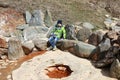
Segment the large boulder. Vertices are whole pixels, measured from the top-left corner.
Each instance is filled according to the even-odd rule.
[[[113,26],[112,29],[113,31],[118,32],[120,31],[120,26]]]
[[[117,58],[112,64],[110,70],[110,74],[112,77],[120,79],[120,62]]]
[[[11,33],[15,30],[17,26],[25,23],[24,18],[22,13],[16,11],[16,10],[8,8],[3,10],[2,9],[1,7],[0,16],[0,34],[4,36],[8,36],[6,37],[10,36],[10,32]],[[11,15],[11,13],[12,13],[12,14]]]
[[[8,58],[12,60],[14,60],[19,59],[19,58],[24,56],[25,55],[23,50],[22,47],[20,40],[19,40],[15,38],[10,38],[9,42],[8,43]]]
[[[26,23],[29,24],[29,23],[31,19],[32,15],[29,11],[26,11],[25,14]]]
[[[47,27],[35,26],[33,27],[31,27],[25,28],[23,32],[24,40],[32,40],[36,38],[38,36],[41,38],[45,38],[46,37],[46,33],[48,30],[48,28]]]
[[[109,48],[108,51],[107,51],[104,53],[98,53],[100,54],[96,57],[98,57],[98,61],[95,62],[94,66],[99,68],[107,66],[111,64],[112,64],[116,57],[117,54],[118,56],[119,52],[119,47],[115,46],[113,46]]]
[[[106,34],[106,35],[109,39],[113,39],[116,40],[118,36],[116,31],[112,30],[110,32],[109,30]]]
[[[52,32],[55,27],[55,26],[57,23],[57,22],[56,20],[53,24],[48,30],[46,34],[46,37],[49,38]]]
[[[23,31],[24,29],[29,27],[29,24],[24,24],[17,26],[16,29],[19,30]]]
[[[75,27],[72,26],[74,25],[68,25],[68,23],[65,27],[66,33],[66,39],[75,40],[77,40],[75,32]]]
[[[104,33],[101,32],[101,31],[98,31],[94,32],[90,35],[88,39],[88,43],[95,46],[99,46],[98,45],[103,38]]]
[[[36,49],[38,49],[38,51],[45,50],[47,49],[47,45],[48,39],[46,38],[43,38],[39,39],[34,39],[33,42],[35,46]]]
[[[22,45],[23,50],[26,55],[30,54],[33,50],[34,46],[34,43],[31,41],[26,41],[28,42],[23,42]]]
[[[104,38],[98,46],[100,50],[100,52],[104,52],[108,50],[111,46],[111,43],[109,38],[105,38],[105,40]]]
[[[112,18],[108,18],[106,19],[105,19],[104,23],[107,29],[111,28],[112,26],[113,20],[110,19]]]
[[[91,23],[85,22],[82,24],[82,26],[91,30],[95,28]]]
[[[41,10],[35,10],[32,12],[32,16],[29,22],[29,25],[32,26],[45,26],[44,21],[44,16]]]
[[[24,62],[20,67],[12,72],[12,79],[15,80],[116,80],[118,79],[111,78],[109,77],[109,73],[105,70],[98,69],[93,66],[89,60],[77,57],[73,55],[68,52],[65,52],[58,50],[54,51],[48,51],[44,54],[37,56],[29,60]],[[65,76],[62,78],[57,77],[60,75],[62,75],[63,75],[66,70],[64,67],[58,67],[58,69],[56,65],[55,67],[53,66],[57,64],[58,65],[67,65],[69,68],[67,68],[68,71],[69,69],[70,68],[73,72],[69,76]],[[50,73],[51,71],[54,75],[51,74],[51,76],[54,76],[54,78],[52,78],[47,75],[48,71],[47,72],[48,68]],[[59,74],[59,72],[55,70],[55,69],[59,70],[62,72],[60,72],[62,74]],[[68,73],[65,74],[69,74],[70,70]],[[105,73],[105,75],[102,74]],[[64,72],[63,70],[64,68]],[[23,75],[20,75],[21,74]]]
[[[15,37],[22,42],[24,41],[23,34],[24,33],[20,30],[14,30],[10,35],[12,36],[10,37]]]
[[[81,28],[78,32],[76,36],[79,41],[84,41],[88,39],[92,32],[90,29],[86,28],[82,27],[84,28]]]
[[[89,58],[91,54],[95,53],[96,49],[96,47],[92,45],[79,41],[71,40],[61,40],[57,42],[57,47],[62,50],[66,50],[77,56],[87,58]]]
[[[79,41],[78,44],[77,42],[74,48],[75,52],[74,54],[80,57],[82,57],[89,58],[92,53],[93,55],[96,51],[96,47],[92,45],[82,42]]]
[[[53,22],[51,14],[49,10],[47,9],[45,13],[45,17],[44,20],[45,24],[47,27],[51,27],[53,24]]]

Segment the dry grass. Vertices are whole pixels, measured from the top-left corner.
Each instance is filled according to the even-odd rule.
[[[62,19],[64,22],[64,24],[68,24],[66,23],[72,24],[76,22],[89,22],[93,24],[98,28],[102,28],[104,27],[103,22],[105,17],[104,16],[106,13],[107,12],[103,9],[99,9],[91,7],[89,3],[89,0],[13,0],[11,1],[7,0],[11,7],[23,12],[26,10],[33,11],[31,10],[37,9],[41,9],[44,13],[46,9],[49,8],[49,9],[52,14],[53,20],[55,20]]]

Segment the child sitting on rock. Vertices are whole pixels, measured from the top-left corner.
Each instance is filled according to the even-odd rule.
[[[64,26],[62,24],[62,20],[58,20],[56,26],[55,24],[55,28],[54,28],[48,41],[49,41],[50,45],[50,47],[46,49],[49,50],[56,50],[57,48],[56,49],[56,44],[59,39],[61,39],[62,36],[64,40],[66,37],[66,32]]]

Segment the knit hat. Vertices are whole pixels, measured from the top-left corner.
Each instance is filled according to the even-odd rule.
[[[58,20],[57,23],[58,24],[62,24],[62,20]]]

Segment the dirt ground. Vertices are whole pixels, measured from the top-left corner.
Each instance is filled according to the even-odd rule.
[[[34,52],[30,54],[23,57],[16,61],[11,64],[7,65],[6,68],[2,69],[0,69],[1,76],[0,74],[0,80],[7,80],[7,76],[10,75],[11,75],[12,71],[20,67],[21,64],[26,61],[33,58],[33,57],[44,54],[46,52],[44,51],[40,51],[38,52]]]

